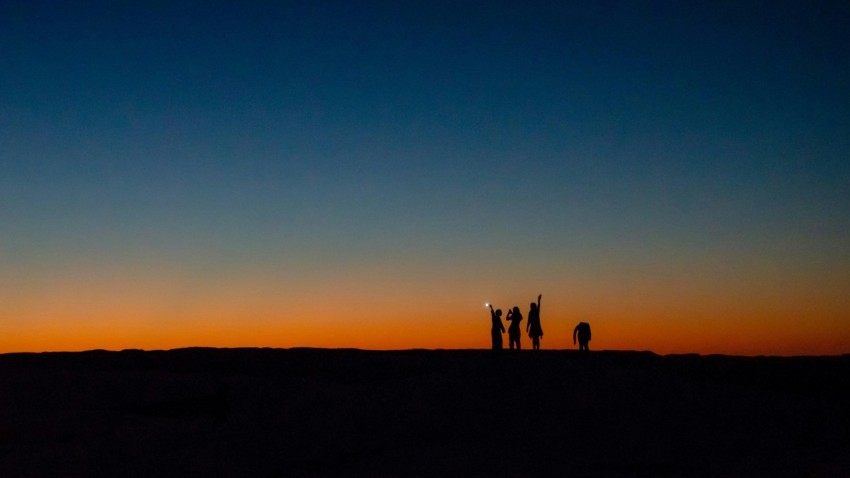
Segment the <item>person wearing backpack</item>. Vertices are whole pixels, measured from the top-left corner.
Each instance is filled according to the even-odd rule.
[[[573,337],[573,342],[575,346],[576,341],[576,337],[578,337],[579,346],[579,350],[584,351],[589,351],[588,343],[591,339],[591,329],[589,324],[585,322],[581,322],[574,328]]]

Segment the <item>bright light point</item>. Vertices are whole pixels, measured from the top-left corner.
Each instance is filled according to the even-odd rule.
[[[490,304],[489,303],[485,303],[485,308],[490,306]]]

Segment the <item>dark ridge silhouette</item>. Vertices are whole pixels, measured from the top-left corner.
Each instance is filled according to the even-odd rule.
[[[203,418],[207,417],[216,422],[221,422],[227,419],[229,408],[228,403],[229,385],[221,385],[212,393],[197,394],[197,392],[171,398],[143,402],[126,407],[128,411],[152,417],[161,417],[185,419]]]
[[[660,356],[650,352],[550,350],[501,356],[486,350],[432,350],[370,351],[351,349],[188,348],[169,351],[143,351],[18,354],[0,354],[0,476],[532,476],[850,476],[850,357],[745,357],[684,355]]]

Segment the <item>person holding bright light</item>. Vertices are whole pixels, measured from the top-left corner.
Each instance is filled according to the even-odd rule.
[[[540,303],[542,298],[542,294],[538,295],[537,303],[531,303],[526,327],[526,331],[532,340],[533,350],[540,350],[540,338],[544,335],[540,321]]]
[[[511,324],[508,329],[509,343],[509,348],[513,350],[515,344],[517,350],[521,350],[520,342],[521,334],[520,323],[523,319],[523,317],[518,306],[514,306],[508,313],[505,319],[511,322]]]
[[[499,309],[494,310],[492,304],[485,304],[489,307],[491,314],[491,332],[492,350],[502,350],[503,346],[503,342],[502,335],[505,331],[501,318],[503,310]]]

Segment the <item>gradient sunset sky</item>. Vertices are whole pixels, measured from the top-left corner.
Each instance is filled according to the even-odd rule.
[[[381,2],[73,2],[7,1],[0,3],[0,352],[210,346],[409,348],[488,348],[490,320],[483,303],[523,309],[542,292],[543,349],[572,348],[571,330],[579,320],[593,325],[592,349],[638,349],[661,353],[798,354],[850,354],[850,2],[605,2],[393,1]]]

